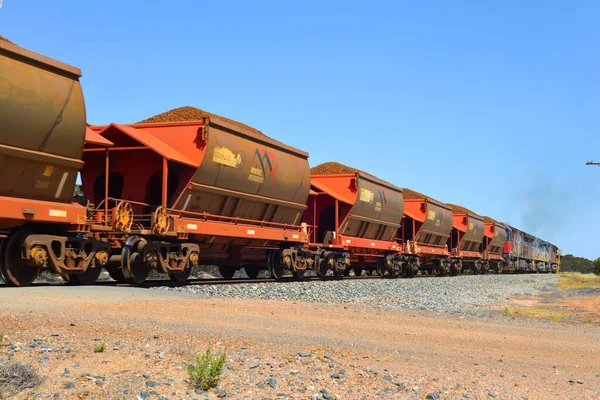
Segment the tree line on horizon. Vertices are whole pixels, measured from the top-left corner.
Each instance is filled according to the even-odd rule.
[[[577,257],[571,254],[568,254],[561,257],[560,272],[573,272],[588,273],[592,273],[600,275],[600,257],[593,261],[583,257]]]

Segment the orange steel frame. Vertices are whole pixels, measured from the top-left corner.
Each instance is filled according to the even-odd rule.
[[[162,179],[161,198],[162,206],[167,209],[174,222],[170,232],[181,238],[187,238],[189,234],[216,236],[232,236],[238,238],[256,239],[276,241],[286,241],[304,244],[308,243],[309,234],[303,230],[302,226],[297,225],[274,223],[257,220],[221,216],[207,213],[199,213],[167,208],[168,166],[168,161],[166,157],[162,157]],[[152,150],[145,146],[130,146],[128,147],[114,147],[102,149],[84,149],[85,152],[105,151],[105,176],[104,207],[104,215],[109,216],[109,200],[121,200],[128,201],[133,204],[147,204],[121,199],[109,198],[110,151],[122,151],[146,149]],[[105,228],[109,227],[108,218],[104,218],[101,222]],[[83,215],[85,216],[85,208],[80,206],[84,211]]]
[[[13,226],[17,226],[27,222],[37,223],[60,223],[70,225],[80,225],[83,231],[87,230],[84,228],[87,224],[87,215],[86,208],[78,204],[16,198],[0,196],[0,220],[10,220],[15,222]]]

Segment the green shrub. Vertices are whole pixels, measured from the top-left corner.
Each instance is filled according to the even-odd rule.
[[[512,311],[507,307],[505,307],[502,311],[502,315],[506,317],[512,317],[513,315]]]
[[[193,383],[199,388],[203,390],[207,390],[212,387],[216,386],[221,375],[226,358],[226,353],[218,354],[214,354],[210,342],[204,353],[201,355],[196,354],[195,359],[195,364],[188,364],[188,373]]]
[[[105,343],[103,343],[100,345],[94,346],[94,352],[96,353],[100,353],[104,352],[106,346]]]

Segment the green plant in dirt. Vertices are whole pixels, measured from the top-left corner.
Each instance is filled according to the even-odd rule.
[[[96,353],[100,353],[104,352],[104,351],[106,347],[105,343],[102,343],[102,344],[94,346],[94,352]]]
[[[533,279],[526,279],[522,282],[527,283],[535,283],[537,282]]]
[[[507,307],[505,307],[502,311],[502,315],[506,317],[512,317],[513,315],[513,314],[509,308]]]
[[[195,359],[195,364],[188,364],[188,373],[193,383],[199,388],[203,390],[207,390],[212,387],[216,386],[221,375],[226,358],[226,353],[214,354],[212,349],[212,345],[209,343],[204,353],[200,355],[196,354]]]

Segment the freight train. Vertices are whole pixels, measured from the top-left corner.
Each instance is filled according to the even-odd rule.
[[[23,286],[31,284],[44,269],[59,274],[73,284],[93,284],[105,268],[114,280],[140,285],[154,269],[181,283],[187,280],[194,265],[217,265],[222,276],[229,279],[242,267],[249,277],[256,277],[261,270],[268,270],[273,279],[281,279],[287,272],[300,279],[310,269],[322,278],[367,273],[390,277],[420,274],[455,275],[466,270],[476,273],[518,271],[555,271],[558,264],[558,248],[512,227],[384,181],[362,171],[331,162],[310,169],[307,153],[275,140],[250,127],[222,117],[184,107],[136,124],[87,125],[80,70],[0,39],[0,165],[3,173],[0,182],[0,272],[8,285]],[[79,172],[85,197],[74,201],[73,194]]]

